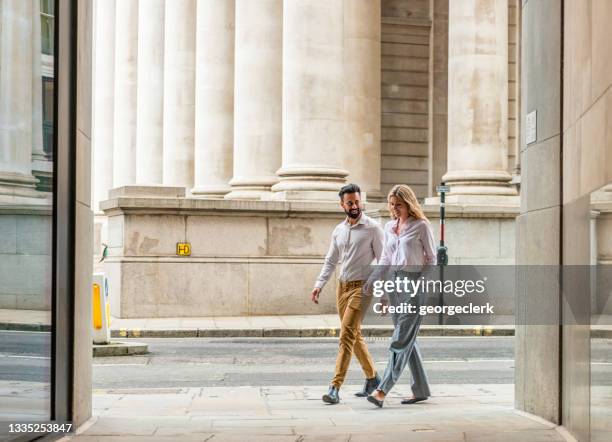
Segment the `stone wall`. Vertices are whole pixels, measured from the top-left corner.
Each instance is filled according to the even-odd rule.
[[[312,304],[309,295],[328,249],[333,227],[345,217],[337,203],[206,200],[187,198],[144,196],[147,191],[161,193],[163,188],[152,189],[131,187],[111,191],[111,199],[102,203],[108,222],[109,256],[104,260],[102,268],[109,278],[112,315],[118,317],[174,317],[335,313],[335,278],[325,288],[319,305]],[[451,209],[448,215],[447,236],[451,264],[514,264],[514,213],[508,211],[504,214],[483,209]],[[388,213],[382,204],[369,205],[368,213],[383,224],[388,218]],[[188,242],[191,246],[191,255],[186,257],[177,256],[177,243]],[[437,211],[433,208],[427,211],[438,240]],[[171,193],[177,189],[165,188]]]
[[[567,265],[611,264],[608,238],[612,236],[609,218],[612,213],[612,66],[609,43],[612,33],[609,24],[612,19],[612,3],[607,1],[587,0],[579,3],[564,1],[563,59],[562,172],[563,179],[562,210],[563,215],[562,262]],[[587,325],[563,326],[562,344],[562,423],[579,439],[598,441],[609,439],[610,396],[597,376],[596,368],[591,365],[595,355],[591,354],[591,328]],[[577,304],[586,306],[586,314],[590,313],[588,291],[564,291],[562,316],[569,317],[573,314],[568,305]],[[596,324],[597,317],[593,315],[591,324]],[[600,304],[593,307],[606,307]]]
[[[335,281],[331,281],[324,289],[319,306],[311,303],[310,294],[328,248],[333,228],[345,216],[337,203],[295,203],[283,202],[207,200],[183,198],[128,196],[124,188],[111,191],[111,199],[101,203],[108,218],[108,235],[109,255],[103,267],[109,279],[111,310],[116,317],[174,317],[228,315],[311,314],[335,312]],[[191,256],[178,257],[176,247],[179,242],[191,243]]]
[[[19,208],[0,208],[0,276],[0,309],[51,310],[52,299],[51,292],[51,275],[52,259],[51,255],[52,241],[52,224],[51,209],[50,205],[41,207]]]

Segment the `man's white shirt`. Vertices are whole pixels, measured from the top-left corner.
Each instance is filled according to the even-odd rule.
[[[315,283],[315,288],[322,288],[328,282],[338,263],[340,263],[339,280],[346,281],[367,280],[371,271],[371,266],[374,260],[379,260],[382,254],[384,238],[384,232],[381,226],[362,212],[357,222],[352,226],[347,219],[337,225],[333,231],[330,246],[322,269]]]

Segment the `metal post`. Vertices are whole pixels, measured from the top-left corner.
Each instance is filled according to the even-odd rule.
[[[439,297],[439,306],[444,307],[444,293],[443,289],[444,283],[444,266],[448,264],[448,259],[447,248],[444,243],[445,227],[445,193],[450,190],[449,186],[446,186],[443,181],[440,186],[436,186],[436,190],[440,195],[440,244],[437,249],[437,264],[440,268],[440,279],[442,283],[442,290]],[[438,319],[438,325],[444,325],[444,318],[441,312]]]

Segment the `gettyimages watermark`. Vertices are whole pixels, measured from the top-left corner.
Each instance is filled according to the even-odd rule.
[[[421,294],[451,294],[458,297],[475,294],[481,294],[485,292],[486,277],[478,280],[440,280],[428,279],[416,271],[413,276],[408,272],[394,271],[394,279],[375,279],[371,281],[372,295],[376,298],[381,298],[385,296],[406,294],[411,299]],[[445,314],[451,316],[458,314],[494,314],[494,306],[487,302],[485,305],[475,305],[471,302],[467,305],[418,305],[408,302],[402,302],[397,305],[391,305],[381,302],[375,302],[372,308],[375,313],[399,313],[418,314],[422,316],[429,314]]]
[[[442,267],[437,266],[411,267],[371,266],[367,271],[369,277],[365,285],[362,308],[365,313],[362,323],[368,325],[389,325],[389,315],[394,321],[401,319],[401,315],[419,315],[423,317],[423,324],[466,325],[612,325],[612,266],[491,266],[450,265]]]

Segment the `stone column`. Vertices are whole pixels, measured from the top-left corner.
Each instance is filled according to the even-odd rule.
[[[92,163],[93,211],[99,211],[99,202],[108,199],[108,192],[113,186],[113,158],[114,124],[115,56],[115,0],[95,0],[94,5],[93,68],[92,137],[93,165]]]
[[[484,203],[498,201],[500,196],[516,195],[516,190],[508,184],[512,178],[508,172],[508,9],[507,0],[463,0],[449,2],[448,130],[448,170],[442,179],[452,186],[448,202],[472,201]]]
[[[162,183],[163,130],[163,110],[164,88],[163,80],[164,60],[164,18],[165,0],[139,0],[138,47],[137,100],[136,181],[138,184],[153,185]]]
[[[344,134],[344,85],[343,45],[344,41],[343,24],[343,0],[299,1],[285,0],[283,6],[283,130],[282,167],[276,172],[281,181],[273,186],[274,199],[313,200],[336,200],[338,190],[345,182],[348,171],[342,168],[345,147]]]
[[[344,101],[345,123],[345,144],[343,165],[349,172],[348,180],[358,184],[368,200],[380,200],[382,196],[380,190],[381,140],[381,11],[380,0],[344,0],[344,57],[345,94]]]
[[[234,123],[234,174],[230,183],[233,190],[224,197],[230,199],[270,199],[272,185],[279,181],[276,172],[281,165],[282,133],[282,0],[236,0]]]
[[[197,9],[196,97],[195,126],[195,186],[191,193],[195,197],[221,198],[230,191],[229,182],[232,176],[234,128],[233,122],[234,90],[234,16],[235,9],[234,0],[198,0]]]
[[[113,173],[113,187],[117,187],[136,184],[136,151],[137,73],[138,27],[138,0],[121,0],[116,2],[115,47],[114,130]]]
[[[163,128],[163,184],[167,186],[176,186],[189,188],[193,187],[194,163],[195,88],[196,6],[196,0],[173,0],[166,2],[165,17],[164,77]]]
[[[448,130],[447,122],[448,117],[448,16],[449,0],[435,0],[432,5],[432,23],[429,54],[431,62],[431,67],[429,77],[429,96],[431,113],[430,126],[430,134],[428,150],[428,197],[436,194],[435,189],[440,182],[447,169],[447,156],[448,146],[447,142]]]
[[[15,197],[28,196],[35,196],[34,188],[36,180],[32,173],[32,66],[33,1],[3,0],[0,4],[0,202],[16,202]]]
[[[29,0],[33,3],[32,44],[32,126],[32,158],[36,161],[48,161],[43,148],[43,120],[42,97],[42,62],[41,21],[40,0]]]

